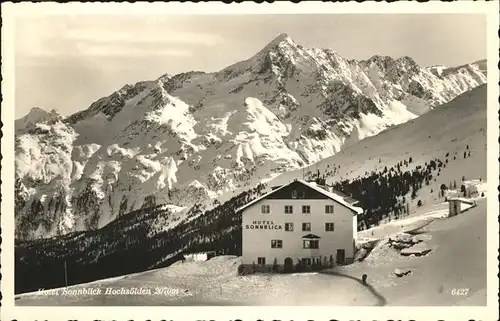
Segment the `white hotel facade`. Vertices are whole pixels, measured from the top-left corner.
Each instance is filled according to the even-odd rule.
[[[295,180],[289,184],[279,187],[238,209],[237,212],[242,212],[242,266],[247,267],[268,267],[277,266],[281,270],[291,270],[299,261],[306,265],[329,265],[346,264],[353,261],[355,252],[355,242],[357,234],[357,215],[362,213],[364,209],[354,206],[343,197],[313,183],[300,180]]]

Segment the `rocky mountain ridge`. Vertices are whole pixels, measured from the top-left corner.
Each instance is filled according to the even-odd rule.
[[[144,81],[125,86],[116,92],[95,102],[87,109],[64,118],[56,114],[33,110],[25,117],[16,122],[16,237],[22,239],[45,237],[101,227],[131,211],[160,204],[172,204],[179,213],[198,203],[211,203],[240,190],[248,189],[281,173],[321,160],[362,139],[376,134],[389,127],[413,119],[462,93],[486,82],[485,72],[477,63],[451,68],[421,68],[409,56],[396,59],[377,55],[365,61],[348,60],[329,49],[303,48],[283,33],[252,57],[215,73],[190,72],[172,76],[166,74],[153,81]]]

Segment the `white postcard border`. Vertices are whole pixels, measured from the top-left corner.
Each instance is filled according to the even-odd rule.
[[[259,4],[253,3],[228,4],[218,3],[75,3],[35,3],[2,4],[2,91],[3,97],[1,113],[3,138],[1,146],[2,156],[2,186],[1,223],[2,229],[1,260],[2,320],[202,320],[339,320],[376,320],[387,319],[418,320],[498,320],[498,314],[498,212],[498,180],[499,174],[498,157],[499,153],[498,142],[499,133],[498,128],[498,63],[499,59],[498,18],[499,7],[497,1],[485,2],[459,1],[451,3],[433,1],[425,3],[408,2],[382,3],[370,2],[324,3],[320,2]],[[14,206],[14,164],[13,159],[14,147],[14,87],[13,18],[17,15],[38,15],[43,14],[131,14],[136,15],[161,14],[260,14],[351,13],[355,14],[378,13],[441,13],[486,14],[488,18],[487,26],[488,68],[488,114],[487,125],[488,187],[487,262],[488,272],[487,307],[209,307],[15,307],[14,302],[14,215],[12,210]]]

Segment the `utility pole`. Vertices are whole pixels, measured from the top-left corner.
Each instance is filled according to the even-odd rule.
[[[67,268],[66,259],[64,262],[64,268],[65,280],[65,284],[66,288],[68,286],[67,277]]]

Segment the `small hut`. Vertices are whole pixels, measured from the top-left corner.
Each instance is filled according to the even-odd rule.
[[[448,199],[449,207],[449,212],[448,216],[451,217],[451,216],[455,216],[476,205],[475,201],[469,199],[457,197],[453,197]]]

